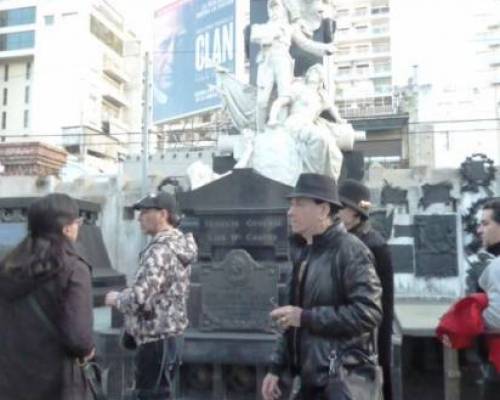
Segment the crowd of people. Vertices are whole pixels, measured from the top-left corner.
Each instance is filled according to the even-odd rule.
[[[269,359],[269,371],[263,380],[261,391],[265,400],[279,400],[285,395],[284,374],[290,374],[301,383],[291,397],[304,400],[337,400],[392,399],[391,362],[391,338],[394,303],[393,296],[393,271],[388,244],[370,224],[370,192],[366,186],[354,180],[344,180],[338,187],[333,177],[304,172],[289,195],[290,261],[293,267],[287,289],[286,303],[274,309],[269,316],[281,327],[274,350]],[[3,344],[0,360],[0,398],[10,400],[89,399],[96,398],[83,367],[96,356],[92,328],[91,266],[79,255],[74,246],[82,221],[76,201],[66,194],[53,193],[34,201],[27,214],[28,235],[0,262],[0,340]],[[146,196],[134,205],[142,232],[152,237],[139,256],[138,269],[129,287],[107,293],[104,303],[125,315],[123,346],[135,350],[135,399],[172,399],[172,381],[182,353],[183,335],[189,323],[187,309],[191,268],[197,257],[197,245],[192,234],[179,231],[178,206],[174,196],[163,191]],[[486,331],[500,328],[498,306],[498,257],[500,245],[500,200],[485,204],[479,231],[485,248],[496,256],[478,281],[490,302],[482,311]],[[456,336],[449,330],[440,336],[446,344],[452,346]]]

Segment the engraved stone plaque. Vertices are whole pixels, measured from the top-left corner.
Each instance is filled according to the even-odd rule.
[[[409,273],[413,274],[415,271],[415,259],[414,246],[411,244],[391,244],[389,245],[391,253],[392,263],[394,267],[394,273]]]
[[[416,267],[416,276],[423,277],[453,277],[458,275],[457,217],[456,214],[444,214],[442,215],[415,215],[414,219],[415,239]]]
[[[213,263],[209,265],[203,265],[201,270],[200,281],[202,289],[201,300],[201,308],[200,331],[216,331],[272,332],[269,314],[278,298],[278,280],[279,274],[277,265],[268,264],[264,265],[256,262],[246,251],[239,249],[230,251],[221,263]]]
[[[213,254],[213,250],[217,248],[246,248],[250,247],[258,248],[267,247],[275,249],[277,253],[281,253],[286,254],[287,244],[287,221],[285,213],[277,214],[263,214],[244,213],[237,215],[233,214],[225,215],[207,215],[202,218],[200,222],[198,241],[200,244],[200,254],[205,255]]]

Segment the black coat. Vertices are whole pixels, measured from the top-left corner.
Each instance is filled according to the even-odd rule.
[[[80,400],[88,398],[89,392],[80,367],[76,363],[77,358],[82,358],[90,353],[94,346],[92,335],[92,300],[90,267],[76,253],[70,243],[65,244],[61,264],[57,267],[50,265],[40,265],[35,268],[28,268],[33,258],[30,252],[30,241],[26,240],[0,264],[0,341],[2,348],[0,355],[0,400]],[[28,302],[28,296],[33,296],[48,318],[58,330],[58,338],[50,331]]]
[[[374,256],[375,260],[375,268],[380,280],[382,287],[382,302],[383,316],[382,323],[379,330],[378,341],[379,362],[383,369],[384,373],[384,400],[392,400],[391,358],[392,350],[392,339],[394,308],[394,275],[390,251],[388,246],[381,234],[375,230],[367,220],[350,231],[361,239],[366,246],[370,249]]]
[[[355,236],[348,234],[342,224],[335,224],[322,234],[314,237],[309,250],[303,240],[295,238],[291,243],[291,256],[293,264],[292,280],[289,286],[289,303],[303,308],[300,329],[290,328],[279,338],[276,349],[271,357],[271,372],[278,375],[288,366],[301,375],[302,383],[307,386],[325,386],[327,382],[329,361],[329,356],[332,350],[341,350],[346,347],[359,347],[370,353],[371,333],[378,327],[383,316],[380,303],[381,287],[373,266],[370,252]],[[298,270],[306,252],[306,270],[302,283],[302,295],[296,296]]]

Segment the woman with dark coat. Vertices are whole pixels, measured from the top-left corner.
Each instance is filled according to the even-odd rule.
[[[391,366],[392,352],[392,329],[394,310],[394,296],[393,269],[389,247],[382,235],[371,226],[368,212],[371,207],[369,189],[358,181],[347,179],[339,185],[339,196],[344,208],[340,210],[339,215],[347,230],[359,238],[371,251],[375,260],[375,268],[382,286],[382,302],[383,318],[378,334],[378,344],[379,362],[383,370],[384,378],[384,400],[392,400],[393,396],[392,391]]]
[[[94,347],[92,332],[92,303],[90,267],[76,252],[73,245],[77,238],[81,222],[77,203],[68,195],[55,193],[36,200],[28,210],[28,236],[0,262],[0,342],[2,346],[0,353],[0,400],[88,400],[90,394],[80,364],[94,356]]]

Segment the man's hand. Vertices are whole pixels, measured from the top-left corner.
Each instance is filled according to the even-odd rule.
[[[444,334],[441,338],[441,340],[444,346],[449,347],[447,348],[452,348],[452,344],[450,339],[449,336],[445,335]]]
[[[77,362],[80,366],[85,366],[85,364],[93,360],[95,356],[96,351],[94,347],[87,355],[82,358],[78,359]]]
[[[280,398],[282,394],[278,384],[280,378],[274,374],[268,373],[265,377],[262,384],[262,395],[265,400],[276,400]]]
[[[269,315],[284,329],[291,327],[300,327],[301,321],[301,315],[303,310],[301,308],[293,306],[285,306],[274,309]]]
[[[108,306],[112,307],[116,306],[118,297],[119,296],[119,292],[115,291],[111,291],[107,293],[105,297],[105,305]]]

